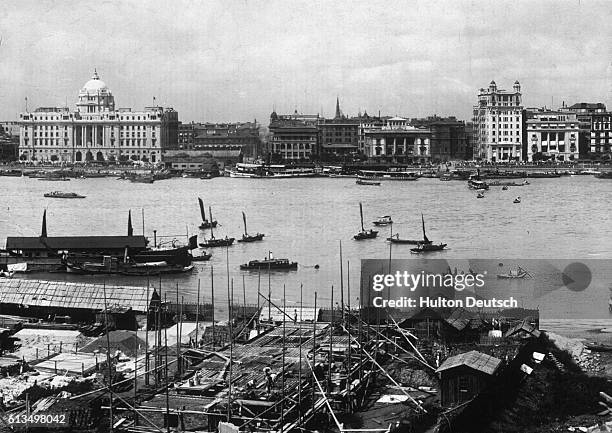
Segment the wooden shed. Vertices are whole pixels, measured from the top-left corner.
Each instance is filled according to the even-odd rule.
[[[441,402],[442,406],[452,406],[463,403],[470,400],[486,387],[492,377],[497,371],[501,363],[500,359],[488,355],[477,351],[470,351],[447,358],[436,371],[440,378]]]

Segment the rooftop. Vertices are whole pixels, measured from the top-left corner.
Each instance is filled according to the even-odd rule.
[[[9,304],[30,306],[98,310],[102,311],[105,306],[112,307],[121,307],[141,312],[146,312],[151,300],[156,292],[146,287],[109,285],[55,281],[14,279],[0,279],[0,304]]]
[[[488,355],[474,350],[467,352],[447,358],[435,372],[438,373],[451,369],[463,366],[485,373],[489,375],[493,375],[501,363],[500,359]]]

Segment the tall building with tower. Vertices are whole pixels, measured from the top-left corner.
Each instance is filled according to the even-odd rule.
[[[26,161],[61,162],[69,163],[94,161],[101,162],[131,161],[161,162],[163,151],[178,147],[178,114],[174,109],[157,106],[145,107],[144,111],[133,111],[129,108],[116,108],[113,94],[95,70],[92,77],[79,91],[75,110],[71,110],[67,107],[42,107],[21,113],[19,117],[19,160]]]
[[[474,158],[495,162],[523,161],[523,112],[521,88],[519,81],[515,81],[512,92],[497,88],[495,81],[491,81],[487,89],[481,88],[478,95],[478,102],[473,108],[474,148]]]

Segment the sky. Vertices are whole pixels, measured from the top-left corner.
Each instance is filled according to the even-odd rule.
[[[479,89],[494,79],[500,88],[511,89],[515,79],[521,82],[524,106],[560,107],[562,103],[603,102],[612,107],[612,1],[599,1],[467,1],[388,1],[368,1],[209,0],[205,1],[85,0],[40,1],[4,0],[0,17],[0,120],[14,120],[24,109],[27,96],[29,110],[39,106],[74,106],[80,88],[91,77],[94,67],[113,93],[117,106],[139,109],[154,103],[176,109],[182,122],[259,121],[266,126],[273,107],[279,114],[295,112],[333,116],[337,97],[346,116],[363,112],[418,117],[436,114],[469,120]]]

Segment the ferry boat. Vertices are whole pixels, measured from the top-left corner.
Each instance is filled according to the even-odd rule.
[[[388,171],[366,170],[360,170],[357,177],[360,180],[372,180],[377,181],[381,180],[392,181],[414,181],[418,180],[419,176],[417,173],[401,171]]]
[[[484,181],[480,180],[479,176],[477,177],[472,176],[468,181],[468,186],[470,189],[479,190],[488,190],[489,188],[488,184]]]
[[[68,272],[83,274],[117,274],[129,276],[158,275],[163,274],[188,272],[193,269],[193,265],[184,266],[180,264],[170,264],[165,261],[148,262],[140,263],[132,261],[125,262],[116,257],[108,256],[103,256],[102,262],[74,262],[68,259],[64,262]]]
[[[226,168],[225,172],[229,177],[236,178],[260,178],[267,177],[267,171],[262,164],[254,163],[238,163],[232,168]]]
[[[267,167],[269,175],[273,178],[294,178],[313,177],[317,175],[317,174],[314,168],[294,167],[288,167],[284,165],[269,165]]]
[[[50,198],[60,198],[71,199],[82,198],[86,198],[86,196],[80,195],[76,193],[72,192],[71,192],[52,191],[54,192],[45,193],[43,197]]]
[[[271,253],[269,252],[268,256],[262,260],[252,260],[245,264],[241,264],[240,267],[241,270],[249,270],[272,269],[277,269],[294,270],[298,268],[298,263],[289,261],[287,258],[273,258]]]

